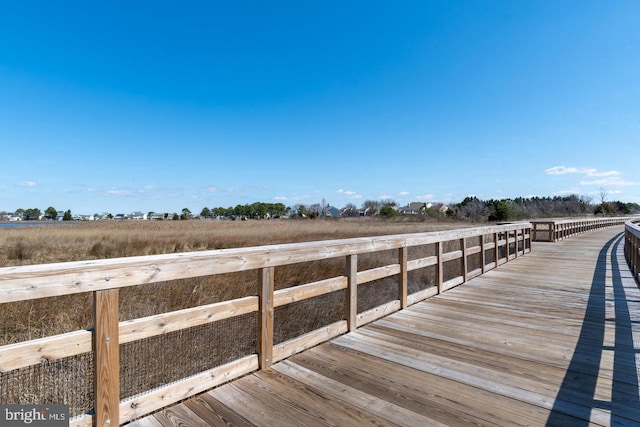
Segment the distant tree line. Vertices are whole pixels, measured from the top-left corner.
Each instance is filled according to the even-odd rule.
[[[572,195],[567,196],[494,199],[482,200],[472,196],[466,197],[462,202],[450,205],[442,210],[442,204],[435,206],[424,204],[424,208],[410,216],[422,219],[448,219],[467,220],[471,222],[521,220],[540,218],[585,216],[591,215],[610,216],[640,214],[640,205],[636,203],[626,203],[619,201],[606,202],[607,191],[601,190],[599,204],[593,204],[591,197]],[[321,203],[308,204],[297,204],[291,207],[280,203],[270,203],[258,202],[230,207],[203,208],[199,215],[194,215],[189,208],[183,208],[181,213],[154,215],[150,211],[148,218],[182,220],[198,217],[203,218],[258,219],[283,217],[312,219],[330,217],[376,216],[386,218],[405,215],[393,200],[365,200],[360,207],[350,203],[339,209],[327,204],[323,198]],[[73,220],[71,210],[59,211],[49,206],[43,213],[38,208],[18,209],[14,213],[25,220],[50,219]],[[112,214],[105,214],[104,217],[113,218]]]
[[[626,215],[640,213],[640,206],[636,203],[625,203],[618,201],[608,202],[603,199],[596,205],[592,205],[592,198],[583,196],[571,195],[567,196],[541,197],[481,200],[475,197],[467,197],[460,203],[455,205],[450,209],[449,216],[467,219],[474,222],[483,221],[495,221],[518,220],[555,217],[569,217],[595,215],[607,216]]]
[[[241,205],[237,205],[234,207],[222,207],[210,208],[206,207],[201,210],[200,217],[204,218],[219,217],[253,219],[271,218],[274,217],[284,216],[292,209],[281,203],[274,203],[254,202],[256,203]],[[183,211],[183,218],[185,211],[186,207]]]

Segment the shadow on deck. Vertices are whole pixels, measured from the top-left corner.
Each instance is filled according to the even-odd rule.
[[[625,235],[620,234],[608,241],[600,251],[593,277],[583,324],[575,350],[547,423],[548,426],[562,426],[561,415],[567,413],[577,418],[574,425],[590,425],[591,413],[595,408],[611,412],[611,425],[625,425],[632,421],[639,421],[640,395],[636,360],[640,351],[635,347],[632,324],[638,325],[640,317],[640,300],[628,299],[628,294],[634,292],[637,299],[637,289],[633,278],[626,267],[621,243]],[[613,358],[611,397],[609,401],[596,398],[596,389],[603,357]],[[606,329],[608,326],[614,328],[613,343],[607,343]],[[580,396],[580,404],[572,404],[576,396]],[[634,321],[629,305],[634,305]]]

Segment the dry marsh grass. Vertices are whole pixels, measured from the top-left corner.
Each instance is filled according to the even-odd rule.
[[[413,233],[465,227],[468,223],[448,222],[387,221],[360,218],[331,220],[196,221],[117,221],[46,225],[30,227],[0,228],[0,267],[194,251],[379,235]],[[254,271],[237,273],[145,285],[122,289],[120,296],[120,321],[246,296],[257,292],[257,278]],[[0,345],[92,327],[92,297],[89,293],[61,297],[4,304],[0,304]],[[276,269],[276,289],[283,288],[344,274],[344,259],[285,266]],[[365,256],[358,260],[360,270],[390,263],[389,258],[395,255],[382,253]],[[293,307],[283,311],[281,317],[288,311],[294,316],[309,317],[310,302],[300,307],[302,312]],[[326,310],[327,300],[319,303],[324,309],[315,309],[316,317],[335,317],[335,310]],[[373,292],[377,299],[386,298],[380,293],[394,295],[389,283],[376,285],[381,291]],[[362,298],[363,307],[375,303]],[[291,336],[291,332],[282,330],[282,336]]]
[[[359,218],[357,219],[309,220],[212,221],[106,221],[43,225],[31,227],[0,228],[0,267],[95,259],[182,252],[252,246],[391,234],[413,233],[463,227],[469,223],[449,222],[390,221]]]

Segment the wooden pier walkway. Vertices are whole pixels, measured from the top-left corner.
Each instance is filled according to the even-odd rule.
[[[269,426],[356,426],[361,425],[446,426],[487,425],[567,426],[608,425],[640,426],[640,292],[625,263],[623,227],[617,226],[590,232],[555,243],[534,243],[532,252],[446,292],[278,363],[267,369],[244,377],[130,424],[137,427],[156,426],[242,425]]]

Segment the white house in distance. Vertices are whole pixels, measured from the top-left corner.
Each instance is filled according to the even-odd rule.
[[[398,212],[402,214],[413,215],[417,215],[424,214],[426,210],[434,208],[441,213],[446,213],[449,209],[447,205],[443,203],[438,203],[434,204],[429,202],[411,202],[407,206],[398,208]]]

